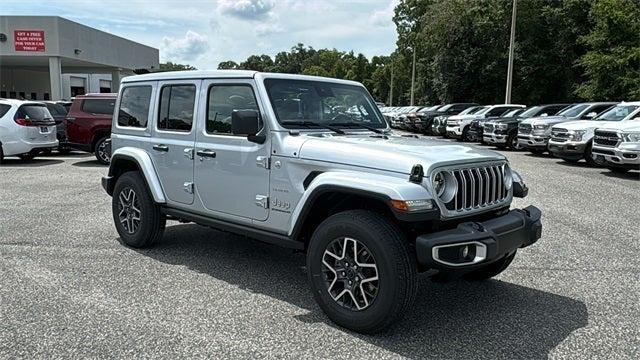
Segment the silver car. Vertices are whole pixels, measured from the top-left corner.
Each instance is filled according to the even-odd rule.
[[[112,158],[108,175],[101,180],[112,201],[113,220],[124,245],[143,248],[160,241],[167,220],[193,222],[305,252],[308,277],[314,298],[329,318],[341,326],[363,333],[379,332],[397,321],[411,304],[416,294],[417,273],[427,271],[441,281],[463,277],[469,280],[489,279],[506,269],[520,249],[535,243],[541,236],[541,212],[536,208],[510,209],[514,197],[526,197],[528,190],[520,176],[500,153],[463,145],[394,135],[366,89],[358,82],[307,76],[239,71],[189,71],[147,74],[124,78],[118,97],[112,131]]]

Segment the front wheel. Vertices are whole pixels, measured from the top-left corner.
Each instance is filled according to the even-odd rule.
[[[331,320],[340,326],[362,333],[374,333],[384,330],[399,320],[415,298],[417,282],[415,256],[401,230],[385,217],[373,212],[362,210],[352,210],[332,215],[320,224],[311,238],[307,253],[307,267],[309,280],[315,300]]]
[[[119,177],[114,188],[112,200],[112,213],[116,229],[124,243],[129,246],[137,248],[148,247],[156,243],[161,238],[165,228],[166,222],[166,217],[160,212],[160,208],[153,200],[140,173],[136,172],[127,172]]]
[[[515,257],[516,252],[492,263],[486,266],[472,272],[463,276],[467,281],[479,281],[486,280],[492,278],[496,276],[505,270],[511,263]]]
[[[110,163],[111,153],[111,143],[109,137],[101,137],[96,143],[94,153],[98,162],[104,165],[108,165]]]
[[[513,134],[509,136],[507,140],[508,147],[512,150],[520,150],[523,148],[522,147],[518,141],[517,135],[515,134]]]

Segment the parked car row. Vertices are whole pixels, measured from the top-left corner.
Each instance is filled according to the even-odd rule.
[[[480,142],[502,148],[517,150],[525,150],[538,154],[548,152],[568,162],[577,162],[584,159],[588,164],[604,166],[616,172],[625,172],[631,169],[640,169],[640,102],[590,102],[573,104],[560,103],[526,107],[516,104],[479,105],[470,103],[460,103],[426,107],[380,108],[392,127],[430,135],[439,135],[467,142]]]
[[[7,156],[16,156],[24,160],[30,160],[40,154],[49,153],[55,150],[62,154],[67,154],[72,150],[77,150],[93,153],[101,164],[108,164],[110,160],[110,141],[111,121],[115,106],[116,94],[88,94],[75,97],[72,102],[62,101],[33,101],[9,99],[0,99],[0,162]]]

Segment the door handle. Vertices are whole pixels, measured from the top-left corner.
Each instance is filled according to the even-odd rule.
[[[216,153],[214,150],[208,149],[201,149],[197,151],[196,154],[197,155],[201,157],[215,158],[216,157]]]
[[[153,145],[153,149],[157,151],[163,152],[167,152],[169,151],[169,147],[167,145],[161,144],[155,144],[157,145]]]

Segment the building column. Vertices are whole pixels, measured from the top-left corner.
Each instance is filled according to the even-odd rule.
[[[117,93],[119,90],[122,76],[120,70],[118,69],[113,69],[111,73],[112,80],[111,81],[111,92]]]
[[[59,57],[48,57],[49,64],[50,86],[50,100],[61,100],[63,92],[62,89],[62,79],[61,62]]]

